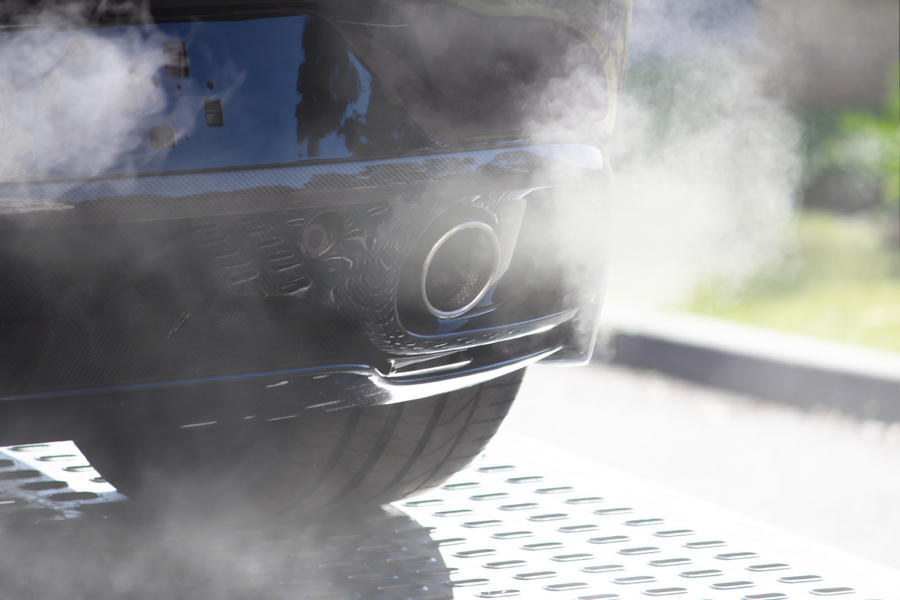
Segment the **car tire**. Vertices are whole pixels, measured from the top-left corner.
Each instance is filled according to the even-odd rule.
[[[209,511],[223,510],[233,514],[237,510],[268,514],[290,510],[319,510],[385,503],[432,489],[469,464],[480,453],[497,430],[513,402],[525,370],[474,387],[410,402],[334,411],[308,411],[300,419],[175,431],[149,436],[113,436],[76,442],[96,470],[122,493],[149,507]]]

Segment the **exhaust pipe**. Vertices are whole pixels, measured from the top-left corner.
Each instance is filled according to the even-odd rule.
[[[500,258],[500,243],[495,231],[488,224],[478,221],[468,221],[452,227],[437,240],[428,252],[423,263],[421,275],[421,298],[428,312],[441,319],[449,319],[463,315],[474,307],[482,300],[497,276]]]

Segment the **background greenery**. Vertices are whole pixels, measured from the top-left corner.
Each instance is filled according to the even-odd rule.
[[[787,331],[900,352],[900,69],[893,71],[889,94],[880,109],[821,112],[801,115],[805,133],[806,182],[802,204],[785,245],[787,250],[783,259],[761,270],[736,288],[714,280],[702,282],[686,308],[692,312]]]
[[[900,352],[900,253],[886,243],[880,224],[870,218],[850,217],[819,211],[804,211],[798,214],[793,238],[787,242],[789,251],[784,260],[761,271],[737,289],[711,281],[702,284],[687,307],[692,312],[750,324]]]

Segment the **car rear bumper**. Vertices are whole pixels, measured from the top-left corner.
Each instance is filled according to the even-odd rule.
[[[7,208],[0,219],[7,291],[2,299],[0,349],[6,369],[0,375],[0,441],[8,444],[29,440],[85,437],[108,430],[196,427],[225,420],[297,418],[305,410],[357,407],[413,400],[484,382],[537,361],[582,362],[590,357],[599,307],[602,206],[609,175],[600,150],[586,145],[545,145],[387,159],[34,184],[0,186]],[[419,310],[416,299],[424,243],[456,223],[476,219],[498,232],[501,264],[486,296],[459,318],[440,319]],[[310,230],[324,223],[337,223],[326,244],[310,248]]]

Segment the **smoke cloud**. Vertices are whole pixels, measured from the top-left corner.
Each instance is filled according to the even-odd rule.
[[[711,7],[700,1],[635,0],[629,65],[617,105],[615,132],[605,148],[616,179],[604,233],[608,236],[608,302],[656,307],[673,306],[688,299],[699,283],[710,280],[733,287],[762,266],[782,259],[800,177],[799,126],[779,100],[763,92],[763,76],[771,58],[755,37],[752,2],[724,2]],[[573,139],[602,136],[602,102],[607,86],[602,74],[589,74],[580,69],[578,55],[572,55],[571,78],[553,82],[547,95],[569,101],[563,117],[547,119],[545,113],[533,116],[534,132],[538,137],[562,129]],[[593,225],[583,236],[596,235]]]
[[[149,144],[148,133],[138,127],[150,116],[166,113],[166,122],[176,123],[179,135],[190,133],[198,103],[189,90],[173,105],[153,82],[164,65],[163,44],[167,38],[151,26],[140,27],[87,29],[84,21],[87,5],[75,4],[65,9],[53,8],[19,17],[20,28],[3,31],[0,37],[0,135],[3,145],[0,155],[0,178],[10,181],[74,175],[88,177],[102,173],[141,145]],[[165,148],[158,153],[160,159],[165,155]]]

